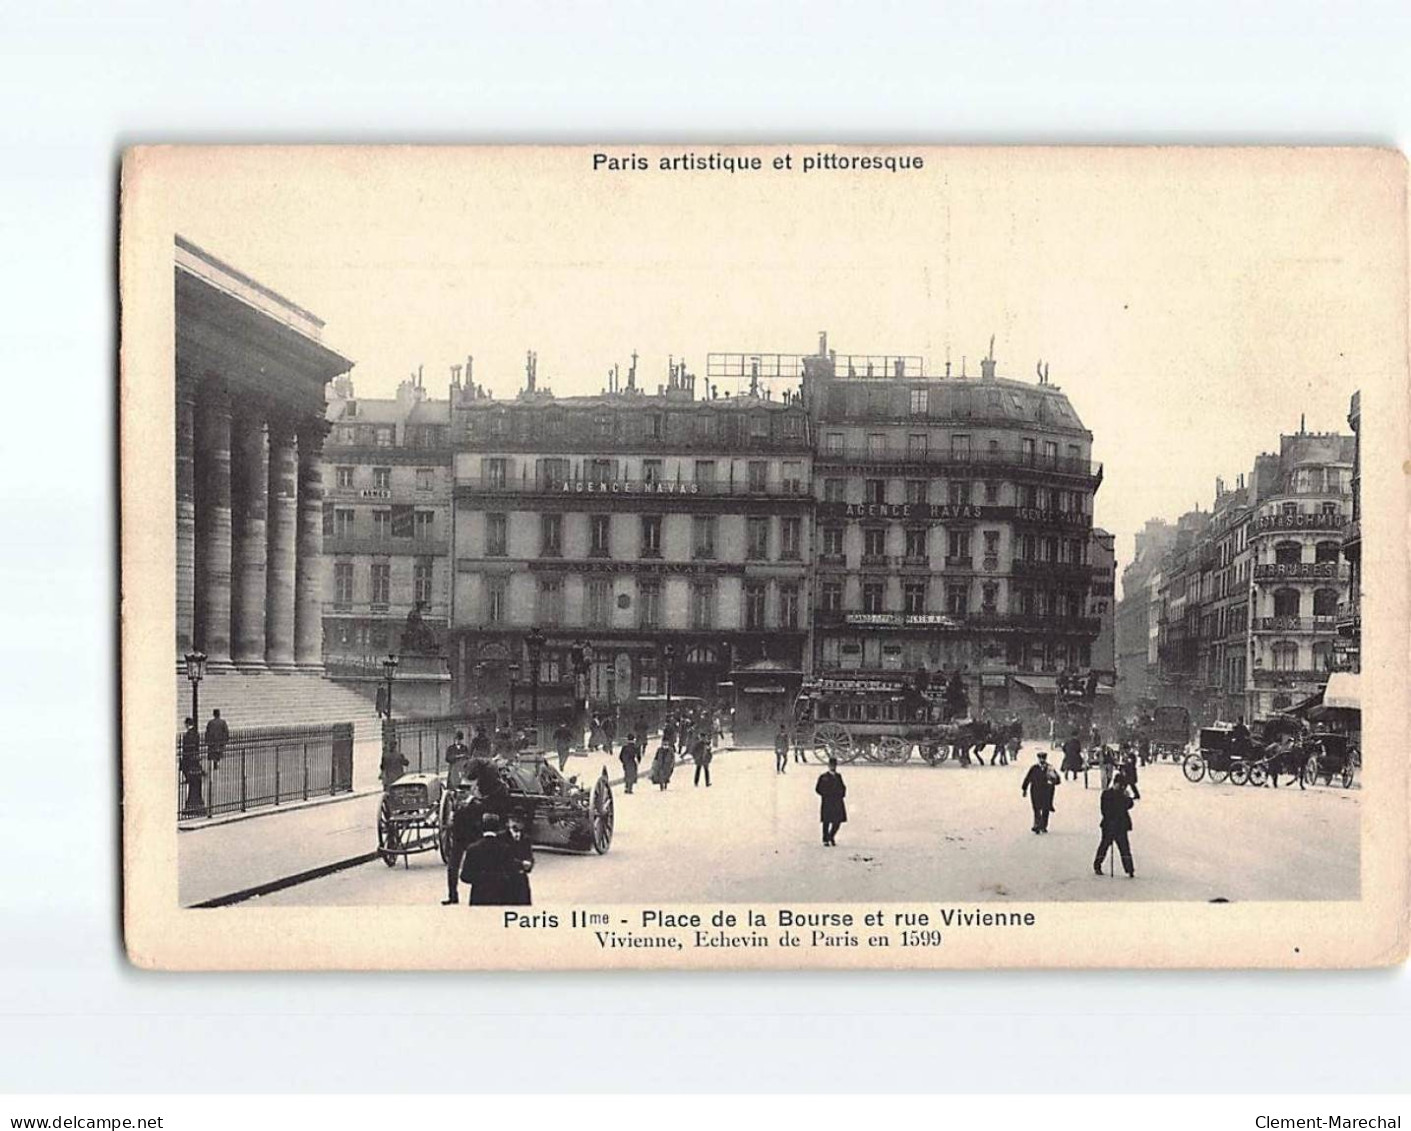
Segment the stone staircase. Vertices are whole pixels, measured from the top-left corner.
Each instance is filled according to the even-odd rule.
[[[233,732],[250,727],[316,725],[350,722],[354,725],[355,743],[379,740],[380,724],[373,701],[354,690],[321,676],[308,673],[236,672],[208,672],[199,689],[200,727],[204,728],[213,708],[218,708]],[[177,733],[190,709],[191,687],[183,674],[177,674]]]

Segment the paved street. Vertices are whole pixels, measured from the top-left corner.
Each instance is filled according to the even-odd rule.
[[[1139,878],[1096,878],[1090,866],[1097,839],[1097,773],[1086,793],[1080,781],[1061,785],[1048,836],[1032,835],[1030,809],[1018,789],[1036,748],[1024,749],[1019,767],[844,766],[849,816],[836,849],[821,846],[814,785],[819,765],[792,765],[784,777],[774,775],[772,750],[733,751],[716,756],[712,789],[692,788],[690,763],[682,764],[665,794],[646,783],[630,798],[617,789],[617,832],[610,852],[603,857],[541,852],[532,878],[535,903],[959,900],[1322,900],[1358,898],[1359,789],[1256,789],[1188,783],[1174,764],[1144,768],[1132,840]],[[443,897],[444,873],[438,857],[430,853],[394,870],[375,862],[260,898],[267,905],[364,905],[434,903]]]

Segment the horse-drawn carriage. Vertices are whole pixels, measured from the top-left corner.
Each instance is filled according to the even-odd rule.
[[[900,681],[873,680],[832,687],[827,680],[804,685],[794,704],[793,718],[795,746],[810,752],[817,761],[826,762],[831,758],[845,764],[861,758],[874,763],[902,764],[910,760],[913,750],[926,763],[937,766],[952,756],[963,761],[982,743],[996,740],[991,725],[968,717],[948,718],[943,692],[921,691]],[[1008,723],[1002,733],[1007,739],[1012,729]]]
[[[508,797],[507,810],[523,820],[532,845],[602,854],[609,850],[614,832],[614,800],[606,769],[590,790],[579,785],[576,777],[565,778],[543,753],[526,753],[510,760],[494,759],[489,765]],[[377,820],[378,852],[389,868],[417,853],[438,850],[444,862],[449,857],[451,820],[458,806],[474,803],[480,796],[480,786],[473,775],[457,773],[452,784],[444,773],[424,772],[403,775],[385,788]]]
[[[1201,728],[1198,749],[1183,760],[1183,775],[1193,783],[1205,780],[1218,784],[1226,780],[1235,785],[1307,786],[1338,781],[1346,788],[1352,787],[1357,752],[1344,735],[1326,731],[1313,731],[1300,719],[1287,715],[1277,715],[1258,723],[1252,733],[1225,722]]]

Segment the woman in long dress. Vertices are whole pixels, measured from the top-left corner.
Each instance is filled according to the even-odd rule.
[[[663,791],[667,788],[675,765],[675,748],[664,742],[659,747],[654,758],[651,774],[651,780]]]

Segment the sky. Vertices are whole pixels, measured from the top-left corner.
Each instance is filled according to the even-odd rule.
[[[922,354],[929,373],[975,371],[993,333],[999,375],[1031,380],[1041,359],[1094,435],[1093,457],[1105,463],[1095,522],[1116,533],[1119,575],[1145,520],[1210,507],[1217,475],[1231,483],[1305,416],[1309,431],[1345,431],[1350,393],[1405,366],[1405,299],[1390,225],[1400,223],[1400,158],[1372,151],[1293,151],[821,149],[825,152],[923,157],[920,171],[800,171],[818,146],[770,146],[718,152],[762,157],[758,173],[661,171],[655,163],[686,148],[601,150],[646,158],[648,171],[593,170],[593,149],[168,150],[146,168],[176,231],[325,320],[325,342],[351,358],[359,396],[387,396],[419,365],[432,396],[445,397],[450,366],[475,355],[475,379],[502,398],[521,387],[526,350],[537,350],[539,383],[562,395],[599,391],[609,368],[639,353],[639,383],[653,390],[674,356],[703,378],[708,351],[813,353],[821,330],[839,353]],[[794,168],[775,172],[773,159],[789,154]]]

